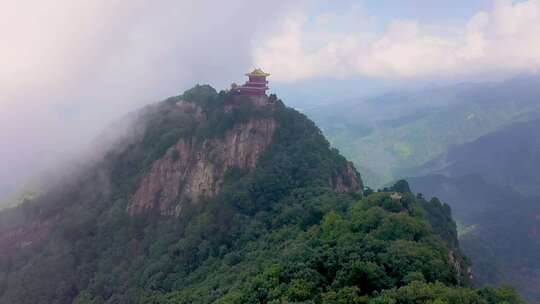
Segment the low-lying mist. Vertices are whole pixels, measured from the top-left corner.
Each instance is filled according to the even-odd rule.
[[[162,1],[155,3],[140,1],[121,2],[113,1],[94,1],[84,4],[63,0],[54,4],[31,1],[14,1],[2,4],[0,16],[0,34],[7,43],[0,48],[0,201],[4,201],[15,191],[30,187],[35,177],[61,175],[66,163],[85,163],[90,143],[109,125],[127,113],[142,106],[180,93],[197,82],[211,83],[219,87],[225,87],[238,76],[251,67],[250,48],[253,38],[279,11],[281,3],[251,5],[251,1],[237,0],[220,3],[206,1],[194,2]],[[261,10],[265,11],[264,15],[257,14]]]

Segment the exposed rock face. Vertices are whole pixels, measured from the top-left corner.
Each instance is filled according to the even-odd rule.
[[[336,175],[331,183],[335,191],[340,192],[359,192],[363,190],[363,185],[361,179],[354,166],[352,162],[347,162],[347,165],[345,171],[337,174]]]
[[[198,203],[201,198],[214,196],[220,189],[223,182],[224,176],[228,169],[235,168],[250,170],[254,169],[258,159],[271,143],[277,124],[274,119],[252,119],[246,123],[238,124],[226,132],[222,138],[200,141],[193,139],[182,139],[167,151],[164,157],[154,163],[149,172],[143,179],[128,206],[128,213],[133,214],[139,214],[154,210],[163,215],[178,215],[181,211],[182,205],[187,202]]]
[[[60,218],[60,214],[46,218],[35,219],[31,222],[25,224],[11,229],[0,232],[0,261],[4,261],[5,259],[13,257],[22,250],[35,248],[42,244],[48,237],[51,231],[56,225]]]

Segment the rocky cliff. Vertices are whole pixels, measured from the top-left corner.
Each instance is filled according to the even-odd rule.
[[[204,198],[210,198],[216,195],[220,190],[227,172],[234,169],[249,173],[256,168],[258,159],[262,156],[272,143],[275,131],[280,125],[276,118],[271,115],[260,116],[249,117],[243,122],[235,123],[220,136],[208,138],[193,136],[182,137],[159,159],[155,161],[142,179],[130,200],[127,209],[131,215],[155,212],[164,215],[171,215],[178,216],[186,204],[197,204]],[[336,192],[361,192],[363,188],[361,180],[352,163],[347,162],[344,167],[337,170],[329,177],[329,184]],[[268,114],[276,111],[276,106],[265,96],[257,96],[243,100],[256,110]],[[177,103],[178,107],[198,121],[205,121],[209,119],[199,105],[183,100]],[[223,112],[229,114],[242,107],[242,100],[235,95],[224,101]]]
[[[254,169],[258,159],[271,143],[275,129],[278,125],[274,119],[251,119],[247,122],[238,124],[226,132],[222,138],[207,139],[189,138],[182,138],[174,146],[169,149],[163,157],[155,162],[143,179],[128,206],[129,214],[136,214],[156,210],[163,215],[179,215],[183,205],[187,202],[198,203],[201,198],[214,196],[220,189],[226,172],[233,168],[250,171]]]
[[[15,227],[1,231],[0,232],[0,262],[6,261],[14,257],[19,252],[23,250],[29,250],[40,247],[47,239],[51,231],[59,221],[60,217],[60,213],[52,217],[36,219],[24,225]]]

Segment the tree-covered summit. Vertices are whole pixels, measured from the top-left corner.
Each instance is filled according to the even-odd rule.
[[[411,194],[405,181],[386,191],[363,195],[360,175],[349,162],[331,147],[314,123],[273,96],[262,106],[247,98],[224,91],[218,92],[209,86],[197,86],[181,95],[150,106],[132,115],[134,127],[97,161],[88,165],[74,178],[14,208],[0,213],[0,224],[15,240],[0,234],[0,303],[74,303],[78,304],[147,303],[422,303],[520,303],[514,292],[506,289],[471,289],[468,282],[467,261],[460,253],[449,208],[435,199],[429,201]],[[217,153],[223,153],[224,142],[230,137],[236,139],[226,143],[234,148],[248,121],[272,120],[277,127],[271,134],[271,144],[263,150],[254,167],[231,167],[226,170],[218,192],[214,195],[203,196],[198,202],[186,202],[175,216],[153,212],[130,214],[128,206],[138,188],[152,170],[182,174],[183,154],[174,152],[180,141],[190,143],[192,160],[209,168],[219,166]]]

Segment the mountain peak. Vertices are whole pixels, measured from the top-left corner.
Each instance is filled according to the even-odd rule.
[[[331,147],[315,124],[304,115],[286,106],[274,95],[244,95],[236,91],[218,91],[205,85],[194,87],[183,94],[145,108],[131,116],[129,132],[77,177],[13,209],[0,212],[0,274],[0,303],[255,303],[306,302],[321,303],[394,302],[413,291],[420,294],[414,297],[435,301],[440,298],[492,298],[499,302],[517,303],[512,292],[499,295],[489,290],[475,291],[467,288],[467,262],[459,252],[456,229],[449,208],[435,199],[428,201],[413,195],[403,180],[387,191],[364,196],[362,180],[353,165]]]
[[[127,207],[130,214],[138,214],[156,210],[163,215],[178,215],[187,204],[195,204],[215,196],[224,185],[226,177],[233,171],[240,172],[244,175],[255,173],[260,159],[280,152],[278,148],[271,148],[275,141],[286,140],[276,135],[277,132],[292,134],[312,133],[305,136],[316,138],[320,145],[328,149],[328,145],[317,128],[303,115],[285,107],[274,95],[244,95],[239,91],[217,92],[209,86],[196,86],[177,98],[176,102],[162,105],[169,108],[168,112],[178,112],[179,116],[185,115],[191,119],[192,129],[176,138],[174,144],[167,148],[163,155],[153,162],[141,179]],[[351,163],[345,162],[340,167],[336,167],[327,177],[328,185],[338,192],[350,191],[359,192],[364,188],[358,174]],[[291,142],[286,143],[302,150],[303,141]],[[302,124],[292,125],[286,119],[298,120]],[[323,164],[314,162],[310,164],[314,169]],[[284,114],[290,116],[285,119]]]
[[[65,210],[84,203],[78,200],[71,204],[65,197],[78,197],[84,192],[90,192],[101,201],[121,201],[122,207],[129,216],[154,214],[165,216],[180,216],[184,213],[189,214],[193,208],[202,208],[210,201],[223,200],[222,189],[238,189],[248,187],[244,203],[248,209],[263,197],[271,197],[275,201],[287,196],[293,189],[310,185],[317,185],[339,193],[350,192],[362,194],[363,186],[360,176],[353,165],[331,148],[319,129],[307,117],[286,106],[275,95],[245,96],[236,91],[217,91],[209,85],[197,85],[180,95],[146,107],[130,117],[129,133],[114,139],[113,148],[105,149],[101,159],[81,173],[78,181],[71,181],[72,186],[62,189],[56,187],[40,197],[24,203],[24,207],[9,211],[25,219],[26,223],[20,223],[5,227],[5,233],[0,235],[3,256],[9,258],[27,249],[37,249],[47,242],[48,237],[65,219]],[[100,137],[110,146],[111,139],[106,134]],[[119,124],[115,124],[111,129],[116,130]],[[110,208],[106,203],[102,208]],[[104,146],[98,142],[95,146]],[[107,186],[95,188],[102,184]]]

